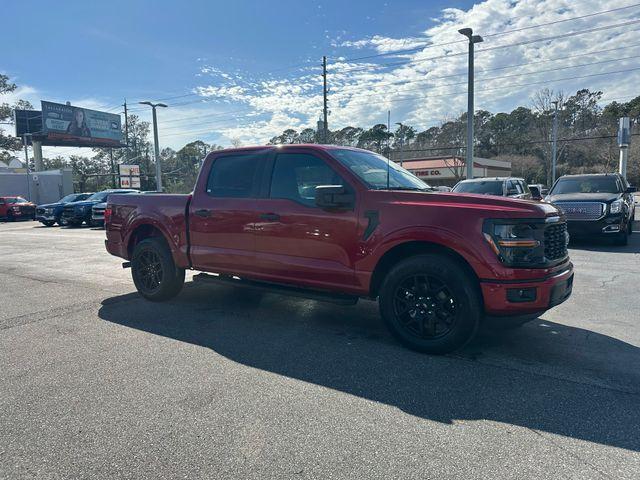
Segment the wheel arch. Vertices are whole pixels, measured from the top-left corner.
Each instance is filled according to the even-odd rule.
[[[474,281],[474,283],[479,293],[479,298],[482,299],[479,277],[466,259],[459,253],[447,246],[434,242],[422,240],[413,240],[398,244],[386,251],[378,261],[371,276],[370,289],[370,297],[376,298],[386,275],[397,263],[411,257],[423,254],[436,254],[445,256],[455,261]]]
[[[150,238],[158,238],[162,239],[170,250],[172,251],[171,245],[167,238],[165,233],[158,227],[150,223],[141,223],[133,229],[127,241],[127,250],[128,258],[131,258],[135,247],[139,243],[143,240]]]

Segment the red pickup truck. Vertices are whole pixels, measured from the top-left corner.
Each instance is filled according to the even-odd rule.
[[[403,168],[369,151],[335,146],[293,145],[244,148],[212,152],[206,157],[192,195],[110,195],[105,213],[107,251],[127,260],[122,266],[131,267],[134,285],[142,296],[155,302],[176,296],[182,288],[186,268],[203,272],[194,276],[194,281],[231,284],[345,304],[354,304],[360,298],[378,299],[381,315],[394,336],[409,348],[430,353],[446,353],[467,344],[484,320],[512,327],[536,317],[570,297],[574,271],[567,252],[568,237],[564,216],[551,204],[481,195],[438,193]]]

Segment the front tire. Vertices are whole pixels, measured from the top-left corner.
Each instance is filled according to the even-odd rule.
[[[55,221],[42,221],[44,222],[40,222],[45,226],[48,227],[52,227],[55,223]]]
[[[131,270],[134,283],[141,296],[152,301],[163,301],[175,297],[181,290],[184,284],[185,270],[177,267],[174,262],[171,253],[163,238],[149,238],[140,242],[135,246],[131,260]]]
[[[406,347],[420,352],[432,354],[444,354],[459,349],[469,342],[477,332],[482,317],[482,303],[476,281],[457,261],[446,256],[433,254],[425,254],[406,259],[395,265],[387,275],[380,290],[379,304],[382,317],[392,334]]]

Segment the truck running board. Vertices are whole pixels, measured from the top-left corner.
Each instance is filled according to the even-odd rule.
[[[358,297],[349,295],[333,293],[307,289],[285,285],[249,280],[223,275],[214,275],[201,273],[193,276],[193,281],[198,282],[247,288],[268,293],[297,297],[336,304],[343,305],[355,305],[358,301]]]

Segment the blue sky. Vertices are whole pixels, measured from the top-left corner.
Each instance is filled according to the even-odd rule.
[[[22,2],[5,2],[2,13],[13,21],[8,22],[0,69],[23,88],[2,102],[21,97],[38,104],[39,100],[66,101],[89,108],[104,108],[115,112],[125,96],[132,105],[132,110],[146,119],[149,113],[133,102],[166,98],[171,107],[160,113],[160,145],[176,147],[197,138],[226,145],[232,142],[262,143],[289,126],[298,129],[314,125],[321,107],[318,65],[323,54],[330,57],[330,127],[337,128],[351,124],[364,127],[385,121],[387,108],[392,110],[393,121],[409,122],[424,129],[464,111],[465,96],[460,93],[465,77],[464,43],[451,43],[460,39],[457,28],[469,25],[488,37],[482,47],[503,46],[529,39],[627,22],[640,17],[640,8],[630,8],[574,20],[570,19],[632,5],[632,0],[492,0],[447,2],[439,0],[266,1],[205,1],[177,2],[132,0],[104,2],[31,2],[27,12]],[[497,111],[528,103],[536,90],[545,87],[572,93],[579,88],[602,88],[610,98],[637,95],[638,74],[630,69],[640,65],[631,58],[609,63],[617,57],[632,57],[640,52],[635,46],[639,25],[628,25],[591,34],[478,53],[478,76],[489,88],[478,87],[477,107]],[[552,71],[577,52],[595,53],[569,61],[576,69]],[[365,60],[349,59],[383,53],[383,57]],[[513,70],[499,69],[520,64],[532,65]],[[629,50],[618,52],[612,48],[629,45]],[[514,76],[500,80],[495,73]],[[394,61],[398,67],[379,66]],[[596,72],[602,76],[580,79]],[[392,52],[414,47],[413,52]]]

